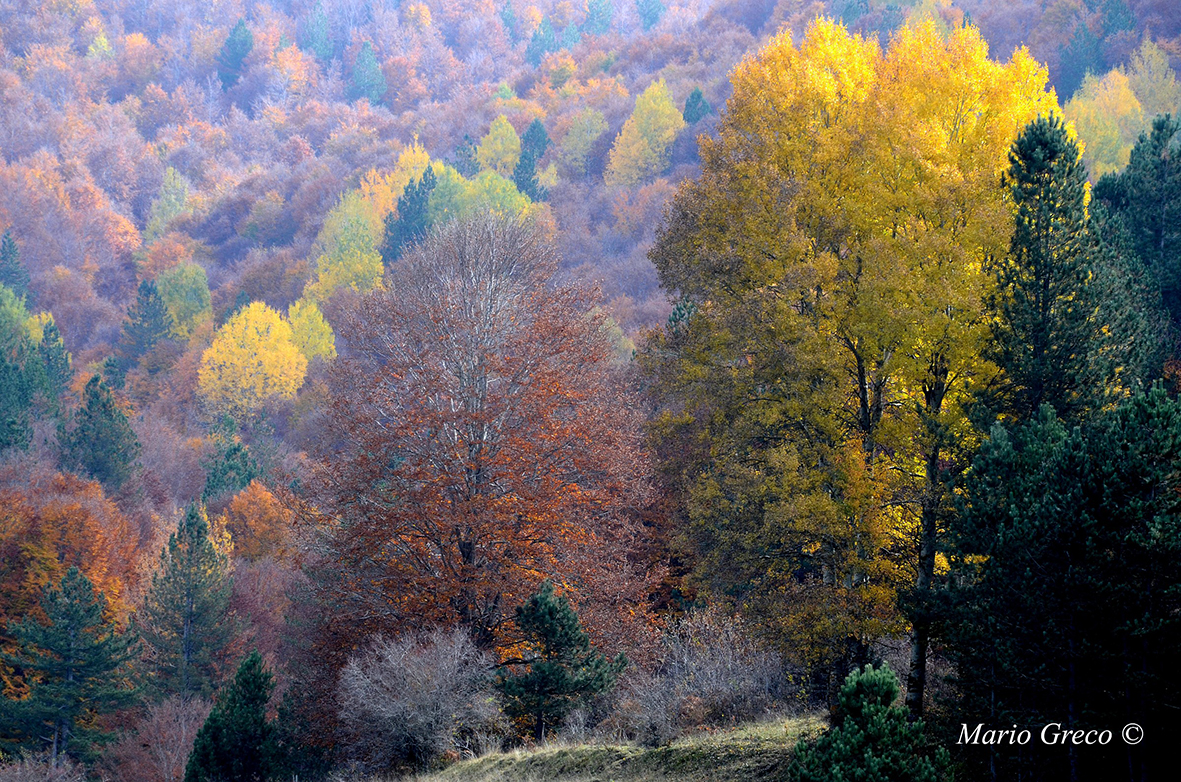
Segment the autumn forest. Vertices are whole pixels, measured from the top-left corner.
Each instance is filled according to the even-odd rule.
[[[0,0],[0,782],[160,782],[472,780],[1159,780],[1181,711],[1181,680],[1169,673],[1181,640],[1181,5],[1171,0],[94,0]],[[594,751],[624,758],[606,770],[561,760]]]

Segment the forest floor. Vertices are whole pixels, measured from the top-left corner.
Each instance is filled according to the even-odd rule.
[[[819,714],[748,724],[727,730],[699,734],[680,739],[665,747],[647,748],[632,745],[588,744],[552,745],[536,749],[493,754],[457,763],[440,772],[416,778],[416,782],[674,782],[740,782],[784,779],[793,748],[801,738],[815,735],[823,729],[826,721]]]

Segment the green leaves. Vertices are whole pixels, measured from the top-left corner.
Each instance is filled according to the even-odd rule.
[[[517,609],[516,621],[532,654],[526,661],[529,667],[525,673],[515,676],[501,675],[497,684],[508,700],[510,713],[533,718],[535,739],[544,739],[546,725],[554,725],[579,702],[610,689],[627,662],[622,654],[612,662],[592,647],[567,599],[555,595],[552,582],[546,580],[536,594]]]
[[[274,778],[276,726],[267,720],[266,709],[274,687],[273,674],[267,670],[260,653],[256,649],[243,659],[232,683],[220,693],[214,708],[197,735],[185,771],[184,782],[262,782]]]
[[[70,568],[58,587],[47,587],[40,604],[48,623],[43,624],[28,616],[10,626],[9,631],[17,646],[13,652],[0,655],[4,662],[21,670],[29,689],[27,699],[4,702],[8,725],[0,724],[7,736],[19,736],[26,746],[47,746],[54,759],[65,753],[87,760],[92,746],[108,737],[97,725],[96,718],[126,704],[133,694],[125,667],[137,652],[135,636],[117,633],[113,622],[103,616],[106,606],[105,598],[77,568]]]
[[[96,374],[88,382],[83,393],[82,406],[76,411],[73,429],[59,433],[63,453],[62,464],[82,471],[101,482],[110,489],[118,489],[131,475],[140,450],[140,444],[124,412],[117,404],[113,394],[100,377]]]

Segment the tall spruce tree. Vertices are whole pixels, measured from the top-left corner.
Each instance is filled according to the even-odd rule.
[[[399,258],[408,246],[421,240],[426,234],[429,227],[429,201],[437,181],[433,170],[429,165],[419,179],[411,181],[405,188],[398,200],[397,210],[386,216],[384,237],[380,249],[383,263],[387,268]]]
[[[118,633],[112,619],[104,617],[106,601],[101,592],[96,594],[89,579],[75,567],[70,568],[57,586],[48,585],[40,603],[47,622],[43,624],[28,616],[8,627],[16,648],[0,655],[4,662],[20,672],[29,691],[24,699],[3,701],[5,719],[0,720],[0,731],[19,740],[25,747],[48,750],[54,765],[58,767],[67,755],[83,760],[91,759],[93,747],[109,738],[97,722],[101,716],[128,704],[134,696],[128,664],[136,653],[135,635]]]
[[[660,0],[636,0],[635,4],[637,13],[640,19],[643,30],[648,31],[658,23],[665,13],[666,8]]]
[[[363,45],[357,56],[354,64],[350,89],[350,95],[353,100],[365,98],[372,104],[378,104],[387,91],[387,85],[385,77],[377,61],[372,44],[367,40]]]
[[[46,392],[51,405],[55,407],[60,396],[66,389],[72,376],[71,355],[66,349],[59,330],[51,319],[43,328],[42,338],[37,347],[40,358],[44,366],[46,381]]]
[[[706,100],[700,87],[695,87],[688,97],[683,112],[683,118],[687,124],[694,124],[710,114],[714,110]]]
[[[243,19],[239,19],[231,31],[223,45],[216,59],[218,75],[225,90],[235,86],[241,77],[244,61],[253,49],[253,37]]]
[[[77,410],[72,430],[59,432],[59,440],[62,446],[62,461],[65,466],[81,471],[112,489],[118,489],[131,475],[140,450],[140,445],[126,415],[118,406],[112,392],[98,375],[93,375],[83,391],[82,406]]]
[[[523,149],[513,172],[513,181],[519,192],[527,196],[534,202],[545,200],[546,193],[544,188],[540,185],[537,177],[536,166],[537,159],[532,149]]]
[[[6,230],[0,240],[0,284],[6,286],[18,296],[27,298],[29,294],[29,288],[30,276],[20,260],[19,249],[10,230]]]
[[[461,143],[456,149],[454,157],[454,167],[464,178],[471,179],[479,175],[480,167],[476,155],[477,145],[469,134],[465,134]]]
[[[1165,115],[1155,118],[1150,133],[1141,136],[1131,153],[1128,165],[1122,173],[1104,176],[1094,189],[1096,198],[1107,203],[1127,229],[1131,246],[1141,261],[1157,279],[1163,300],[1175,329],[1181,329],[1181,118]]]
[[[193,504],[187,510],[162,553],[159,569],[154,575],[136,624],[150,649],[150,684],[159,695],[210,696],[219,682],[223,655],[235,631],[230,615],[231,579],[228,557],[215,546],[204,509]]]
[[[127,370],[144,355],[151,351],[159,341],[168,337],[172,332],[175,325],[164,301],[160,295],[154,280],[143,280],[138,287],[136,300],[129,308],[122,329],[122,333],[116,350],[122,369]]]
[[[613,6],[611,0],[588,0],[586,18],[581,30],[586,34],[595,35],[604,35],[610,31],[613,17]]]
[[[186,766],[184,782],[264,782],[275,777],[275,726],[267,720],[266,710],[274,685],[272,673],[267,670],[260,654],[256,649],[243,659],[232,682],[219,694],[212,711],[197,735]]]
[[[334,49],[330,32],[330,23],[321,3],[317,2],[310,12],[305,23],[302,48],[311,52],[322,63],[328,63],[332,60]]]
[[[1099,730],[1132,722],[1144,725],[1169,724],[1181,693],[1170,652],[1181,645],[1181,593],[1171,586],[1181,582],[1181,406],[1158,387],[1146,393],[1135,391],[1118,408],[1101,410],[1094,419],[1068,429],[1046,405],[1032,421],[1007,429],[997,424],[975,458],[960,493],[960,508],[952,526],[946,613],[942,619],[944,647],[955,666],[960,711],[989,726],[1061,724],[1062,729]],[[967,760],[992,769],[996,778],[1065,779],[1139,779],[1163,743],[1131,747],[1117,743],[1106,747],[989,745],[967,750]]]
[[[539,118],[534,118],[521,136],[521,153],[532,152],[536,161],[540,161],[551,143],[544,125]]]
[[[530,653],[523,661],[529,668],[520,675],[500,675],[498,686],[508,700],[510,713],[532,719],[535,739],[544,740],[546,727],[556,724],[577,704],[611,688],[627,662],[622,653],[614,660],[609,660],[591,646],[588,636],[582,629],[576,614],[565,597],[555,595],[553,584],[547,580],[536,594],[516,610],[516,621]]]
[[[1016,222],[1009,253],[990,264],[998,287],[988,302],[994,317],[995,360],[1003,372],[998,390],[1000,408],[1022,421],[1034,414],[1042,404],[1048,404],[1065,420],[1075,420],[1093,405],[1104,379],[1090,360],[1097,331],[1094,316],[1097,303],[1092,284],[1095,248],[1089,233],[1086,206],[1086,175],[1078,147],[1057,115],[1039,118],[1028,125],[1013,144],[1007,181],[1016,209]]]
[[[214,451],[201,463],[206,472],[206,481],[202,496],[204,502],[213,503],[221,501],[245,488],[260,475],[260,467],[247,446],[238,435],[237,424],[231,416],[225,416],[219,425],[210,433]]]
[[[535,67],[539,67],[546,54],[558,50],[557,36],[548,17],[543,19],[533,33],[526,50],[526,60]]]

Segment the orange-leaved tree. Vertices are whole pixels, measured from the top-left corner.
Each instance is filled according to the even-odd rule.
[[[552,283],[557,256],[529,220],[485,213],[444,225],[391,268],[384,286],[366,295],[345,317],[341,351],[331,375],[334,454],[320,464],[317,504],[326,514],[325,572],[320,583],[330,594],[337,637],[441,624],[464,626],[481,646],[503,651],[514,643],[513,612],[548,577],[600,621],[588,629],[612,646],[627,646],[638,630],[623,617],[642,617],[646,581],[628,563],[638,534],[635,513],[646,501],[646,475],[637,412],[613,366],[614,355],[591,291]]]

